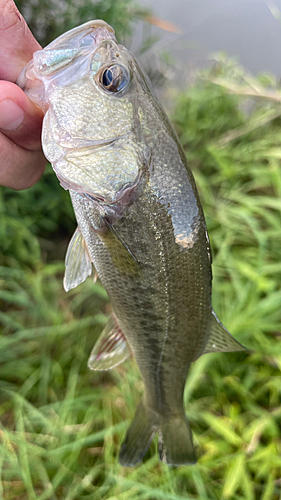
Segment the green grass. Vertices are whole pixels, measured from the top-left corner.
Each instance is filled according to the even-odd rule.
[[[62,289],[63,261],[57,257],[63,255],[74,222],[63,191],[50,185],[54,193],[53,202],[48,189],[52,172],[25,194],[1,190],[5,200],[0,202],[2,227],[0,281],[0,377],[1,381],[0,428],[0,498],[7,500],[101,500],[178,500],[182,499],[276,500],[281,497],[281,409],[280,404],[281,382],[281,251],[281,107],[275,82],[266,76],[254,82],[232,62],[221,64],[176,97],[173,120],[196,178],[204,208],[212,244],[214,281],[213,301],[215,312],[237,339],[250,348],[249,353],[205,355],[193,365],[188,378],[185,394],[186,411],[193,430],[199,459],[197,465],[172,469],[158,461],[155,439],[144,464],[132,469],[120,467],[117,458],[121,442],[142,393],[142,384],[136,365],[132,359],[110,372],[90,372],[87,368],[87,359],[110,310],[105,292],[99,283],[94,284],[91,278],[67,295]],[[246,96],[253,88],[258,89],[259,97]],[[269,85],[276,100],[265,94]],[[38,193],[50,200],[46,207]]]

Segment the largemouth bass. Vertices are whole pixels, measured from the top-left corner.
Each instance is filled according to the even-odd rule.
[[[108,294],[114,311],[92,352],[89,361],[90,368],[100,370],[113,368],[133,352],[144,383],[144,394],[121,448],[120,462],[127,467],[142,461],[155,432],[159,433],[159,454],[161,459],[171,465],[189,464],[196,461],[191,432],[183,409],[183,392],[190,363],[206,352],[244,350],[219,321],[212,309],[211,296],[211,251],[203,212],[193,177],[176,134],[154,93],[149,80],[131,53],[116,42],[113,29],[104,22],[99,20],[89,22],[62,35],[44,49],[34,53],[33,59],[25,68],[18,82],[32,100],[42,107],[45,113],[42,136],[43,149],[63,187],[69,190],[78,225],[67,252],[64,284],[66,291],[82,283],[95,269]]]

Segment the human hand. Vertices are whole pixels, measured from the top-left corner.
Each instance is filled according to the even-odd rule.
[[[31,102],[26,95],[15,83],[23,67],[32,58],[33,52],[41,48],[31,33],[25,21],[12,0],[0,0],[0,131],[0,184],[14,189],[25,189],[36,183],[43,173],[46,161],[41,148],[41,131],[43,115],[41,109]]]

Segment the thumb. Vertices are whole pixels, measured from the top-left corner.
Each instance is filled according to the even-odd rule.
[[[10,82],[0,81],[0,131],[16,144],[28,150],[38,150],[41,146],[41,131],[43,115],[42,110],[28,99],[25,93],[16,85]]]
[[[41,48],[39,44],[35,39],[29,29],[24,19],[18,10],[13,0],[0,0],[0,75],[0,79],[15,82],[24,65],[32,58],[33,53]]]

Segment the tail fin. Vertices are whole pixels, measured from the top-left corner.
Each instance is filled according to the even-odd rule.
[[[192,435],[188,422],[185,418],[172,418],[163,422],[161,426],[159,440],[159,455],[161,460],[169,465],[176,466],[187,464],[194,464],[196,461],[196,456],[193,444]]]
[[[184,464],[191,464],[196,462],[196,457],[193,445],[191,431],[187,421],[183,418],[176,418],[166,419],[158,414],[146,408],[142,401],[138,407],[133,421],[127,432],[125,439],[122,445],[119,460],[122,466],[131,467],[142,461],[149,447],[154,434],[159,431],[159,453],[160,459],[170,465],[177,466]]]
[[[122,445],[119,457],[119,461],[123,466],[130,467],[134,466],[139,462],[141,462],[150,445],[153,436],[158,429],[157,420],[152,412],[147,412],[143,402],[141,402],[138,407],[134,418],[128,430],[124,441]]]

